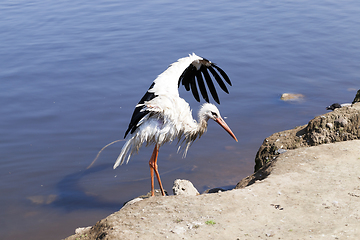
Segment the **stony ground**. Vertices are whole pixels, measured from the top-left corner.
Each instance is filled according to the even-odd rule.
[[[155,197],[143,200],[128,206],[100,221],[96,225],[68,238],[68,240],[77,239],[268,239],[357,239],[360,235],[360,140],[355,140],[306,148],[301,148],[283,153],[273,164],[272,173],[265,179],[245,188],[219,193],[185,197],[181,196]]]
[[[240,182],[236,189],[225,192],[192,196],[173,196],[148,198],[124,207],[119,211],[100,221],[95,225],[82,230],[78,229],[76,234],[67,238],[68,240],[79,239],[265,239],[359,239],[360,233],[360,140],[355,140],[359,133],[359,121],[360,105],[358,104],[351,108],[337,110],[313,119],[306,126],[287,132],[278,133],[266,139],[259,151],[262,155],[261,168],[258,172]],[[321,143],[310,146],[317,141]]]

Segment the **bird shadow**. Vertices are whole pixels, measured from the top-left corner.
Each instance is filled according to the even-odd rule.
[[[110,164],[100,164],[102,165],[97,165],[79,172],[75,172],[67,175],[57,183],[55,188],[58,193],[56,199],[47,205],[49,206],[62,209],[68,212],[80,210],[95,209],[107,210],[112,211],[117,211],[128,201],[106,201],[100,197],[92,195],[86,194],[85,190],[80,186],[80,181],[84,178],[89,178],[89,176],[99,172],[104,171],[112,167]],[[202,190],[206,192],[205,190],[208,189],[209,193],[219,192],[219,190],[224,191],[230,190],[234,188],[233,184],[228,186],[223,186],[209,190],[208,186],[203,186]],[[163,173],[164,175],[169,174],[174,171],[179,170],[176,168]],[[148,178],[140,178],[132,181],[142,181]]]
[[[118,210],[123,206],[124,202],[115,202],[105,201],[96,196],[88,195],[84,191],[80,186],[79,182],[83,178],[98,172],[104,171],[105,169],[109,169],[109,164],[103,164],[84,170],[86,171],[72,173],[66,176],[56,184],[56,188],[59,193],[56,199],[50,205],[54,207],[61,208],[67,211],[71,211],[83,209],[95,209],[110,210],[114,211]]]

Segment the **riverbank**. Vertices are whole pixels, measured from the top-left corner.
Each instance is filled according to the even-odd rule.
[[[360,140],[352,140],[311,146],[299,144],[298,148],[291,149],[285,148],[283,143],[280,148],[270,147],[266,149],[273,151],[274,155],[264,161],[259,171],[251,176],[236,189],[224,192],[191,196],[173,196],[148,198],[124,207],[119,211],[98,222],[94,226],[77,230],[77,234],[70,236],[67,240],[80,239],[268,239],[357,239],[360,233]],[[301,138],[308,144],[312,142],[307,139],[317,139],[325,141],[321,136],[349,136],[346,131],[354,128],[347,124],[356,125],[359,132],[359,111],[360,103],[351,108],[336,110],[313,119],[320,125],[313,125],[314,134],[302,131],[303,129],[294,130],[294,139]],[[273,144],[270,136],[263,144]],[[281,139],[274,137],[274,142],[279,143]],[[278,135],[289,140],[289,135]],[[333,125],[329,124],[331,119]]]

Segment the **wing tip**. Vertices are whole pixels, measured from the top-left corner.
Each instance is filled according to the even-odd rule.
[[[189,65],[183,72],[179,78],[178,87],[180,87],[180,83],[184,86],[187,91],[191,90],[196,101],[200,102],[198,90],[198,87],[204,100],[209,103],[209,99],[204,92],[209,90],[212,97],[216,103],[220,104],[220,101],[213,83],[214,78],[221,88],[225,93],[229,94],[229,92],[224,82],[225,82],[232,86],[232,84],[227,74],[216,64],[205,58],[201,57],[197,55],[193,52],[192,54],[189,54],[189,57],[193,58],[195,57]],[[206,91],[205,85],[200,84],[204,77],[208,86]],[[195,76],[196,78],[198,84],[195,84]],[[209,72],[211,73],[212,77],[210,77]]]

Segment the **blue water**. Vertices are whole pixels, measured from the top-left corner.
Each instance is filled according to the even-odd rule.
[[[144,148],[127,164],[113,171],[112,166],[124,142],[114,144],[105,150],[91,169],[85,170],[101,148],[110,142],[122,138],[129,122],[134,107],[152,82],[170,63],[193,52],[216,63],[226,71],[233,83],[229,95],[220,92],[220,111],[239,140],[238,144],[214,123],[210,123],[207,133],[190,148],[187,159],[176,153],[177,146],[173,144],[162,147],[159,156],[159,166],[164,186],[170,193],[173,180],[178,178],[189,179],[201,191],[214,187],[231,187],[253,171],[255,155],[264,138],[275,132],[305,124],[315,116],[326,113],[325,107],[335,102],[351,102],[360,84],[360,1],[315,1],[183,1],[174,3],[166,1],[40,1],[4,1],[0,2],[0,104],[0,150],[1,154],[0,191],[0,225],[1,239],[60,239],[72,234],[76,227],[93,225],[100,219],[119,209],[124,202],[150,190],[148,161],[153,148]],[[279,98],[283,92],[302,93],[306,99],[296,103],[282,102]],[[199,105],[190,94],[180,88],[180,93],[196,111]]]

